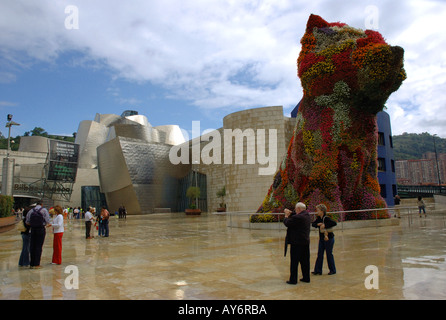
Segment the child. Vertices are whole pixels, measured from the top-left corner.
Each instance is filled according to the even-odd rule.
[[[426,219],[426,216],[425,205],[424,201],[423,201],[421,196],[418,196],[418,202],[419,216],[421,219],[421,212],[422,210],[424,214]]]

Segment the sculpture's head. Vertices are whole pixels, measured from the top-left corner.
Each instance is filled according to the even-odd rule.
[[[403,57],[404,51],[401,47],[388,45],[379,32],[368,30],[360,30],[339,22],[329,23],[317,15],[311,15],[307,23],[306,31],[301,40],[302,48],[298,60],[298,72],[304,91],[304,96],[313,97],[332,94],[335,84],[339,81],[344,81],[350,89],[351,105],[361,110],[375,114],[383,109],[385,103],[390,94],[399,88],[406,76],[403,66]]]

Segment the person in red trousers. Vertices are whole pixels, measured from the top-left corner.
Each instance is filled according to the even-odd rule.
[[[62,239],[64,230],[63,209],[59,206],[55,206],[54,209],[54,213],[55,215],[53,219],[53,224],[52,222],[54,236],[53,243],[53,251],[52,264],[56,264],[60,265],[62,262]]]

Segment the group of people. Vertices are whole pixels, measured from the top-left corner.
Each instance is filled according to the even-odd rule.
[[[312,219],[304,203],[298,202],[295,207],[294,211],[287,209],[284,210],[285,218],[283,222],[287,228],[287,232],[285,240],[285,256],[287,252],[288,244],[290,245],[290,277],[287,284],[297,284],[298,272],[298,265],[301,265],[302,278],[299,281],[306,282],[310,282],[310,241],[309,235],[311,226],[319,229],[319,241],[317,258],[315,264],[314,269],[311,274],[316,275],[322,275],[322,270],[324,255],[324,251],[326,255],[329,270],[328,275],[336,274],[336,268],[333,254],[334,238],[333,228],[338,224],[334,220],[327,215],[327,208],[323,203],[316,206],[316,218],[314,222],[311,222]],[[422,212],[426,218],[425,202],[420,195],[417,200],[420,219],[422,215]],[[395,205],[400,205],[400,199],[398,195],[395,198]],[[399,208],[394,215],[400,217]]]
[[[290,275],[289,280],[285,282],[293,285],[298,283],[298,266],[300,263],[302,275],[301,282],[310,282],[310,225],[319,229],[319,244],[317,258],[315,264],[314,269],[311,273],[314,275],[322,275],[322,269],[324,256],[324,252],[326,253],[329,271],[329,275],[336,275],[336,268],[333,254],[334,238],[333,228],[338,224],[327,215],[327,207],[323,204],[316,205],[316,213],[317,217],[313,223],[312,219],[304,203],[298,202],[295,206],[294,212],[288,209],[284,209],[285,217],[283,222],[287,228],[287,232],[285,240],[285,256],[287,252],[288,244],[290,245]]]
[[[19,260],[19,266],[24,267],[29,267],[32,269],[42,268],[40,264],[43,246],[46,235],[46,228],[52,227],[54,235],[53,242],[53,249],[52,264],[62,264],[62,239],[64,231],[63,208],[57,205],[53,208],[54,214],[52,221],[51,220],[49,212],[43,205],[42,201],[38,201],[34,208],[25,208],[22,213],[23,218],[19,225],[23,242],[21,254]]]
[[[422,211],[423,213],[425,218],[427,217],[426,210],[426,205],[422,197],[420,196],[419,195],[417,199],[417,203],[420,219],[422,216]],[[399,206],[401,202],[401,199],[398,194],[394,198],[394,203],[396,207],[395,213],[394,216],[395,217],[401,218]]]
[[[64,209],[64,217],[70,219],[80,219],[84,217],[84,212],[82,208],[80,207],[71,208],[73,207],[68,207]]]
[[[93,224],[97,228],[99,237],[109,237],[109,222],[110,214],[106,207],[102,207],[99,215],[95,215],[96,209],[90,206],[85,214],[86,238],[87,239],[91,239],[95,237],[91,235],[91,228]]]
[[[21,233],[22,239],[22,249],[18,263],[20,267],[29,267],[32,269],[37,269],[41,268],[41,259],[43,246],[46,235],[46,229],[52,227],[54,236],[53,239],[53,249],[52,264],[60,265],[62,262],[62,239],[64,231],[64,210],[61,206],[57,205],[50,209],[50,211],[43,207],[43,203],[40,199],[33,208],[25,208],[22,213],[22,219],[18,224],[18,228]],[[86,238],[91,240],[90,232],[93,221],[97,227],[99,236],[109,237],[109,220],[110,214],[106,208],[102,207],[100,214],[95,216],[95,208],[89,207],[85,214],[86,230]],[[50,212],[53,217],[50,217]]]
[[[123,218],[126,219],[127,211],[124,205],[121,205],[118,210],[118,217],[119,219]]]

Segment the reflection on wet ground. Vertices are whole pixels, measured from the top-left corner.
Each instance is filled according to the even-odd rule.
[[[294,287],[286,284],[289,274],[289,257],[283,257],[284,230],[253,230],[226,227],[226,217],[209,214],[198,216],[186,216],[182,213],[128,216],[126,221],[112,217],[110,224],[110,237],[86,240],[84,222],[80,220],[67,221],[63,241],[63,265],[51,265],[53,234],[47,233],[42,258],[42,269],[19,268],[18,263],[22,242],[20,234],[14,230],[0,234],[0,299],[75,299],[79,300],[102,299],[282,299],[446,299],[446,225],[443,213],[409,221],[403,217],[399,226],[340,230],[336,231],[334,252],[337,274],[329,276],[325,260],[323,276],[313,276],[310,283],[300,283]],[[315,262],[318,244],[318,235],[314,230],[311,234],[311,265]],[[366,272],[366,266],[375,266],[375,270]]]

